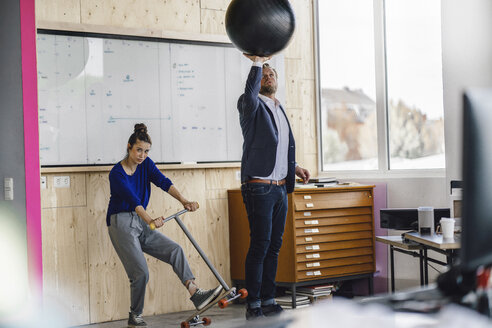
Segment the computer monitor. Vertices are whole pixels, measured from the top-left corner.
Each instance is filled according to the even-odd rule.
[[[492,264],[492,88],[475,88],[466,90],[464,95],[463,136],[463,190],[462,213],[462,232],[460,257],[462,269],[471,272],[475,270],[480,266]]]
[[[380,228],[402,230],[418,230],[418,208],[385,208],[380,210]],[[439,223],[441,218],[446,217],[450,217],[450,208],[434,208],[434,227],[435,231]]]

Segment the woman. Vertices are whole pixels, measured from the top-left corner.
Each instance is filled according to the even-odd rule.
[[[152,143],[145,124],[141,123],[135,125],[134,130],[128,141],[126,157],[113,167],[109,175],[111,195],[106,220],[111,241],[125,269],[131,284],[131,305],[128,322],[129,327],[147,327],[142,317],[146,286],[149,276],[148,268],[143,252],[169,263],[191,295],[190,299],[198,310],[202,308],[218,296],[222,288],[220,284],[216,289],[206,290],[198,288],[186,258],[182,249],[179,245],[156,230],[151,230],[149,226],[152,222],[157,229],[163,225],[163,217],[152,219],[146,211],[151,191],[150,181],[182,203],[187,210],[194,211],[198,209],[198,203],[184,198],[168,178],[163,175],[148,156]]]

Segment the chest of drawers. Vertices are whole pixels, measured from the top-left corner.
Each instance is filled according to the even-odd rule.
[[[372,274],[375,270],[374,227],[373,212],[373,186],[359,185],[352,185],[323,188],[299,188],[289,195],[289,206],[282,247],[279,256],[276,282],[297,283],[341,277],[346,278],[351,275]],[[244,280],[244,263],[249,246],[249,226],[246,212],[239,189],[228,191],[231,276],[232,280]]]

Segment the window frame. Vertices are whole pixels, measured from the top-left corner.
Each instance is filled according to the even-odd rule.
[[[319,44],[320,36],[318,8],[318,3],[325,0],[315,0],[313,5],[314,37],[314,51],[316,103],[318,151],[318,174],[321,176],[335,176],[338,178],[403,178],[412,177],[427,178],[446,177],[446,164],[444,168],[424,169],[390,169],[389,130],[388,115],[386,51],[385,36],[385,0],[373,0],[374,28],[374,40],[376,101],[378,158],[378,170],[346,170],[324,171],[323,166],[322,137],[321,133],[322,129],[321,110],[320,57],[319,53],[320,49]],[[446,134],[444,130],[444,137],[446,140]]]

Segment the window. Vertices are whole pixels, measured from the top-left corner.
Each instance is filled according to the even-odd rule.
[[[441,49],[440,0],[329,0],[319,0],[317,10],[318,19],[319,105],[322,171],[424,169],[445,168]]]

